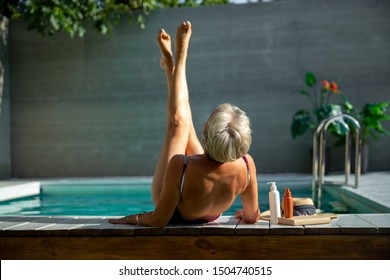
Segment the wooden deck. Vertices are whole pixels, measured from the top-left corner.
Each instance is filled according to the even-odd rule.
[[[170,226],[163,228],[155,228],[126,225],[113,225],[108,223],[105,217],[39,217],[5,216],[0,217],[0,256],[1,260],[14,259],[179,259],[368,259],[390,259],[390,214],[355,214],[351,215],[340,215],[329,224],[305,226],[292,226],[274,225],[262,220],[255,225],[247,225],[233,217],[223,216],[215,222],[204,225]]]

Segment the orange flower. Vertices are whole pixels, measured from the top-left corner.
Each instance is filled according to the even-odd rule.
[[[330,88],[330,84],[327,80],[323,80],[325,81],[322,81],[323,87],[324,89],[329,90]]]
[[[331,90],[336,94],[342,93],[338,90],[338,84],[337,86],[336,82],[332,82],[330,86],[330,90]]]

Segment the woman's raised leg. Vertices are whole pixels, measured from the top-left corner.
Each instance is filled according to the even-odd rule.
[[[162,28],[158,33],[157,37],[157,41],[161,52],[161,56],[160,65],[165,71],[167,82],[169,92],[171,85],[173,73],[175,69],[174,61],[172,56],[171,43],[171,39],[169,35]],[[188,141],[185,153],[187,155],[199,154],[203,154],[204,150],[197,136],[196,131],[193,124],[190,104],[188,101],[187,105],[187,109],[189,113],[190,129]]]
[[[189,99],[189,95],[186,76],[186,61],[188,49],[189,37],[187,43],[183,37],[183,27],[184,29],[188,28],[190,35],[192,31],[190,22],[188,21],[183,23],[179,27],[176,34],[175,51],[176,66],[175,71],[178,75],[179,80],[183,83],[183,94],[185,95],[186,103],[186,109],[189,125],[189,133],[185,153],[187,155],[199,154],[203,154],[204,150],[198,138],[193,124],[192,115]],[[180,59],[184,57],[186,59]],[[174,85],[174,83],[171,84]]]
[[[157,41],[161,54],[160,65],[165,71],[167,82],[168,88],[168,92],[171,85],[171,81],[173,73],[175,67],[173,58],[172,53],[171,45],[171,41],[170,34],[166,33],[164,29],[162,29],[158,32],[157,37]]]
[[[158,202],[163,185],[166,170],[170,159],[176,154],[184,154],[189,150],[194,150],[191,143],[188,149],[189,140],[196,143],[193,138],[194,129],[192,122],[186,75],[186,62],[188,50],[188,46],[191,35],[191,26],[190,22],[184,22],[177,28],[175,47],[175,57],[176,65],[174,65],[172,55],[170,37],[164,30],[160,30],[157,39],[161,52],[162,56],[160,65],[165,69],[168,83],[167,111],[168,121],[165,138],[154,175],[152,185],[152,197],[154,205]]]

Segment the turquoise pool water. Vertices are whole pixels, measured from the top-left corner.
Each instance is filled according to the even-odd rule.
[[[57,216],[61,215],[84,216],[120,216],[143,211],[148,211],[153,210],[153,207],[150,192],[150,182],[116,183],[59,183],[41,184],[41,189],[40,194],[33,196],[6,201],[0,203],[0,215],[42,215]],[[282,199],[284,187],[289,187],[294,197],[311,197],[311,187],[309,183],[300,182],[296,183],[279,183],[278,187]],[[269,209],[268,200],[268,185],[264,182],[259,182],[259,199],[261,212]],[[241,203],[239,199],[236,200],[229,210],[224,213],[226,215],[234,215],[235,211],[241,209]],[[324,211],[331,211],[330,206],[331,198],[324,193]]]

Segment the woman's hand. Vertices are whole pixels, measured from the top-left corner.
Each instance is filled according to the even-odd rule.
[[[108,222],[114,224],[139,224],[139,222],[137,218],[139,215],[140,214],[136,214],[132,215],[129,215],[122,218],[116,219],[108,219]]]
[[[244,210],[242,209],[237,211],[236,210],[235,217],[238,219],[243,219],[245,223],[256,223],[260,218],[260,211],[261,210],[257,209],[257,217],[255,221],[247,221],[244,217]]]
[[[235,217],[238,219],[242,219],[243,218],[244,210],[242,209],[237,211],[236,210]]]

